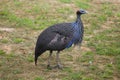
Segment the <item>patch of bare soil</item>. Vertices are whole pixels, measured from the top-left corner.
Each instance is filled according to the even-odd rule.
[[[1,41],[0,44],[0,48],[6,52],[8,54],[12,52],[16,53],[17,54],[33,53],[34,51],[35,44],[38,36],[41,31],[36,31],[27,29],[17,28],[1,28],[0,26],[0,33],[1,31],[0,36],[0,40],[3,40]],[[14,40],[15,39],[18,38],[19,40],[19,38],[23,40],[23,41],[19,43],[15,43]],[[7,41],[6,43],[2,42],[4,40],[8,40]]]
[[[13,28],[1,28],[0,26],[0,31],[12,32],[16,30]]]

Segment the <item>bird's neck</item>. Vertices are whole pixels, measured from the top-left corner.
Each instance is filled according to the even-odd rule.
[[[82,24],[82,21],[80,16],[82,15],[77,15],[76,23],[81,24]]]

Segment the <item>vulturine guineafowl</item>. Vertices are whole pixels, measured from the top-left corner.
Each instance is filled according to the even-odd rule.
[[[62,68],[60,62],[59,55],[60,51],[61,51],[72,46],[74,43],[74,45],[81,44],[82,40],[83,40],[83,36],[84,30],[83,24],[81,19],[81,15],[87,13],[85,10],[81,9],[76,12],[77,18],[75,22],[67,23],[62,23],[53,25],[46,29],[40,34],[36,43],[35,52],[35,65],[37,65],[37,60],[40,55],[46,51],[49,50],[50,52],[48,60],[48,64],[47,67],[50,67],[50,62],[51,56],[53,51],[57,51],[56,57],[57,65],[56,67],[58,68]]]

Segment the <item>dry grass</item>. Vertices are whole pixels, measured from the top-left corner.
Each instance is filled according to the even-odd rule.
[[[35,1],[29,0],[1,0],[0,3],[0,58],[0,80],[119,80],[120,78],[120,48],[119,50],[120,45],[119,41],[120,35],[120,31],[119,27],[120,23],[120,15],[119,10],[120,6],[116,3],[111,1],[110,2],[106,0],[101,2],[98,2],[98,0],[86,0],[82,1],[78,0],[48,0],[50,1],[44,0],[33,0]],[[34,66],[34,49],[37,37],[41,32],[43,30],[47,27],[56,23],[74,21],[76,17],[75,15],[75,11],[80,8],[84,8],[90,13],[82,16],[83,21],[85,28],[85,34],[83,43],[80,50],[78,47],[73,47],[69,49],[62,51],[60,57],[61,57],[61,61],[65,69],[61,70],[56,69],[50,70],[46,69],[47,62],[48,52],[39,57],[38,64],[38,66]],[[53,56],[52,65],[55,65],[55,53]]]

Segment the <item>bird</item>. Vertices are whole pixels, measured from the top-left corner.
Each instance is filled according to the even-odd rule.
[[[54,50],[55,51],[57,52],[56,55],[56,59],[57,65],[54,67],[61,69],[62,69],[62,64],[61,66],[59,55],[61,50],[62,52],[65,49],[69,48],[73,45],[76,45],[74,46],[81,44],[83,39],[84,29],[83,22],[82,24],[81,16],[82,14],[86,14],[87,12],[86,10],[80,9],[76,11],[76,20],[74,22],[62,23],[55,24],[47,28],[38,36],[35,48],[35,54],[34,58],[35,62],[35,65],[37,65],[37,60],[40,55],[47,51],[50,51],[49,58],[48,56],[48,61],[47,68],[51,68],[50,63],[51,56]]]

